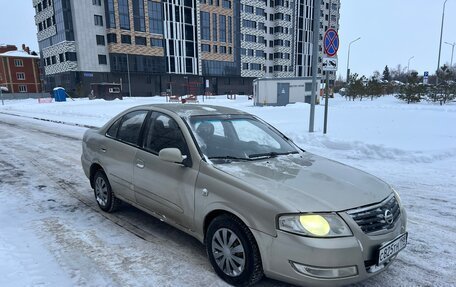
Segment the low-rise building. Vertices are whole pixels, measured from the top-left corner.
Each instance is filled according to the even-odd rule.
[[[31,53],[29,48],[24,45],[22,46],[22,50],[18,50],[17,46],[11,45],[0,45],[0,86],[4,87],[3,91],[7,90],[12,93],[37,93],[42,91],[41,86],[41,82],[39,66],[40,57],[34,52]]]

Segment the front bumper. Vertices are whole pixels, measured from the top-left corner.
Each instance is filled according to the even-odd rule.
[[[396,223],[394,227],[386,233],[374,235],[366,235],[347,214],[341,214],[352,230],[354,236],[338,238],[312,238],[299,236],[285,232],[277,231],[277,237],[273,237],[258,231],[252,230],[258,244],[262,257],[264,272],[267,277],[302,286],[334,286],[351,284],[365,280],[385,270],[391,263],[393,259],[381,266],[376,266],[376,260],[379,247],[383,244],[392,240],[406,231],[406,211],[401,208],[401,218]],[[310,267],[306,269],[313,275],[305,274],[306,268],[301,267]],[[330,275],[336,278],[321,278]]]

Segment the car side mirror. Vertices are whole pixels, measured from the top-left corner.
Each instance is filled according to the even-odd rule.
[[[182,164],[183,162],[187,157],[187,156],[182,155],[182,154],[180,150],[176,148],[165,148],[159,151],[159,159],[166,162],[169,162]]]

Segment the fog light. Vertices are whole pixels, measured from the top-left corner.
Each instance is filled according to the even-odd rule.
[[[332,268],[316,267],[308,266],[293,262],[290,262],[295,269],[296,270],[301,273],[308,276],[319,278],[329,279],[342,278],[354,276],[358,274],[357,266],[344,267],[336,268]]]

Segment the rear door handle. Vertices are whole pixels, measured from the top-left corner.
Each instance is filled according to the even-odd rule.
[[[138,168],[143,169],[145,166],[144,161],[138,159],[136,165]]]
[[[104,147],[100,147],[100,151],[104,153],[106,153],[107,149]]]

